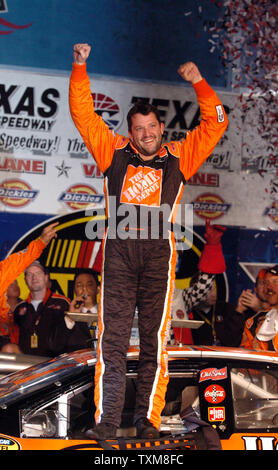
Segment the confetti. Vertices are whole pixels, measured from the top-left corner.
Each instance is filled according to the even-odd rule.
[[[258,151],[255,144],[256,139],[260,138],[264,146],[264,154],[269,160],[269,167],[273,170],[278,159],[278,106],[278,27],[277,23],[278,13],[278,0],[228,0],[222,1],[210,0],[218,9],[218,20],[213,22],[203,21],[203,29],[207,33],[210,46],[210,53],[218,53],[222,63],[226,71],[230,70],[231,81],[229,84],[232,89],[239,91],[238,102],[242,115],[242,123],[251,127],[254,136],[253,143],[254,150],[251,152],[252,138],[249,144],[249,158],[258,158]]]

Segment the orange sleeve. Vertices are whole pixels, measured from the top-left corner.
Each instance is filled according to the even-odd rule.
[[[117,140],[119,136],[113,133],[98,114],[94,111],[94,105],[90,87],[90,83],[86,68],[86,64],[80,65],[73,63],[72,74],[71,72],[69,91],[69,103],[70,111],[73,121],[88,149],[95,160],[100,170],[104,173],[106,169],[110,166],[113,156]]]
[[[40,256],[43,250],[46,246],[44,242],[39,238],[39,239],[32,241],[28,246],[26,250],[14,253],[9,256],[4,260],[0,262],[0,297],[2,297],[5,293],[10,284],[34,261]]]
[[[228,120],[223,105],[212,88],[208,84],[204,78],[193,86],[196,93],[200,108],[201,114],[201,122],[196,128],[188,132],[185,139],[179,143],[180,147],[180,169],[187,181],[191,176],[197,172],[200,167],[209,156],[224,133],[228,125]]]

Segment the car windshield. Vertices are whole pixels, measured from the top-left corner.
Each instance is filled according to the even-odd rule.
[[[94,353],[88,350],[84,350],[77,353],[66,354],[60,356],[54,360],[50,360],[33,366],[24,370],[8,375],[0,380],[0,408],[5,408],[10,404],[14,402],[21,397],[26,397],[34,392],[46,387],[47,385],[69,377],[73,377],[79,374],[84,368],[95,364],[95,358]]]
[[[278,372],[273,370],[259,369],[251,369],[235,368],[231,370],[231,378],[235,420],[235,425],[237,429],[270,429],[278,427]]]

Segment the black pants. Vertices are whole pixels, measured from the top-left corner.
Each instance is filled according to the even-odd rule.
[[[168,381],[167,357],[166,346],[170,322],[170,305],[173,292],[176,257],[172,239],[169,240],[107,240],[104,252],[104,266],[102,278],[99,325],[98,358],[95,377],[95,386],[96,422],[108,422],[119,426],[125,397],[125,386],[126,354],[129,344],[131,330],[136,304],[138,308],[138,321],[140,340],[140,351],[135,413],[135,421],[141,417],[147,417],[158,428],[160,423],[160,415],[165,403],[164,399]]]

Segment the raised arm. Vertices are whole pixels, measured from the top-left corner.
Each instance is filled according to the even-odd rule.
[[[11,283],[34,261],[39,258],[44,249],[52,238],[56,237],[56,230],[58,223],[58,221],[46,227],[43,231],[41,235],[38,239],[31,242],[25,250],[18,252],[14,253],[9,256],[4,260],[0,262],[0,297],[4,294]]]
[[[90,83],[86,68],[86,62],[89,56],[91,48],[88,44],[75,44],[73,51],[74,62],[70,79],[69,96],[69,101],[70,111],[73,121],[88,149],[95,160],[100,170],[104,173],[106,169],[110,166],[118,136],[111,131],[99,115],[95,112],[94,107],[93,99],[90,87]]]
[[[188,132],[185,139],[179,143],[180,169],[187,181],[199,169],[202,164],[210,155],[224,133],[228,125],[228,120],[223,105],[214,91],[202,76],[197,66],[191,62],[186,62],[179,67],[178,72],[184,80],[190,82],[194,89],[199,103],[201,114],[201,123],[193,130]]]

